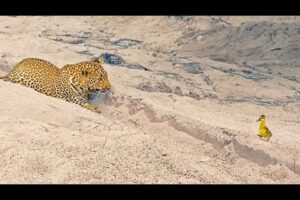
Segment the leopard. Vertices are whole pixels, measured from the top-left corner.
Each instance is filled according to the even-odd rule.
[[[88,103],[88,98],[90,94],[93,94],[98,92],[105,93],[111,89],[111,85],[109,80],[107,71],[103,67],[104,63],[102,59],[97,59],[90,61],[84,61],[73,64],[68,64],[60,68],[48,61],[37,58],[26,58],[15,65],[15,66],[7,75],[0,77],[2,80],[22,85],[33,89],[48,96],[65,100],[65,101],[77,104],[86,109],[96,112],[100,112],[98,108]]]

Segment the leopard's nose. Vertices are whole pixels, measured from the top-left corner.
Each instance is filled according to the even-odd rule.
[[[103,91],[105,92],[110,90],[112,88],[105,88]]]

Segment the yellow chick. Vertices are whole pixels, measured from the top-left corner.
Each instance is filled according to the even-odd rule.
[[[259,137],[263,137],[267,139],[268,142],[269,140],[272,135],[271,131],[265,126],[265,115],[261,115],[259,119],[256,121],[260,121],[259,132],[261,134],[258,134]]]

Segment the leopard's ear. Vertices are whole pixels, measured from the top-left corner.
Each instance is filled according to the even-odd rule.
[[[98,59],[97,62],[101,65],[105,64],[104,63],[104,61],[102,57]]]
[[[98,57],[97,55],[97,57],[95,56],[93,57],[92,57],[91,61],[96,62],[97,62],[101,65],[105,64],[104,63],[104,60],[102,56]]]
[[[82,69],[81,74],[81,75],[86,76],[88,76],[90,73],[90,69],[88,68],[84,68],[86,69]]]

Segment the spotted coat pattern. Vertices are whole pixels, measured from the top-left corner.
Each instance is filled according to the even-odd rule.
[[[0,78],[0,79],[23,85],[34,89],[37,91],[50,96],[61,99],[81,105],[83,107],[96,112],[96,109],[88,103],[87,99],[89,94],[95,92],[105,92],[111,88],[107,73],[103,67],[103,61],[89,61],[65,65],[61,69],[49,62],[41,59],[33,58],[27,58],[18,63],[10,73]]]

